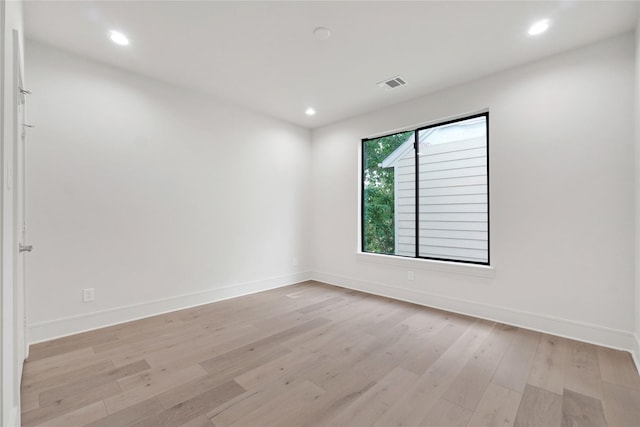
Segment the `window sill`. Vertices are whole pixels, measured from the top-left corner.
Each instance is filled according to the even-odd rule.
[[[451,262],[447,261],[440,261],[424,259],[408,258],[396,256],[357,252],[356,257],[357,261],[374,263],[378,264],[394,266],[417,270],[427,270],[469,275],[490,278],[495,277],[495,268],[490,266]]]

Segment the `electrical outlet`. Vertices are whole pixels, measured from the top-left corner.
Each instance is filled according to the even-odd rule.
[[[94,301],[95,297],[95,295],[94,288],[87,288],[83,289],[83,303],[91,302]]]
[[[297,266],[298,264],[298,259],[297,257],[293,257],[292,260],[292,266]]]
[[[414,272],[412,271],[408,271],[408,272],[407,276],[408,280],[413,281],[414,279]]]

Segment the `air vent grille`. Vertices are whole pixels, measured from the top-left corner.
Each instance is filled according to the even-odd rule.
[[[397,76],[392,78],[384,80],[378,83],[377,82],[377,86],[384,88],[386,90],[394,89],[403,86],[407,84],[405,80],[401,77]]]

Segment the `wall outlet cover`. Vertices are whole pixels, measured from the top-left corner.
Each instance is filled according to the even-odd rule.
[[[95,293],[94,288],[85,288],[87,289],[83,289],[83,301],[84,303],[94,301],[95,297]]]

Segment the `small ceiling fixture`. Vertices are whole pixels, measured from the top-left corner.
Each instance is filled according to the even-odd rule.
[[[115,43],[121,45],[128,45],[129,41],[127,37],[123,34],[117,31],[113,30],[109,32],[110,39]]]
[[[306,115],[311,116],[315,115],[316,113],[316,112],[312,107],[308,107],[305,112]]]
[[[549,27],[549,21],[548,19],[544,19],[535,23],[529,28],[528,33],[529,35],[534,36],[544,33]]]
[[[329,28],[323,27],[318,27],[313,30],[313,33],[314,37],[318,40],[324,40],[328,39],[331,35],[331,32]]]

